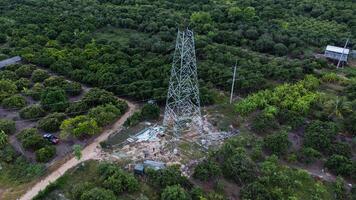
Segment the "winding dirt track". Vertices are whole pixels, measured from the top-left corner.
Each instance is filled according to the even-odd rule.
[[[118,131],[122,129],[124,121],[129,117],[136,111],[137,107],[136,105],[130,102],[126,101],[129,107],[127,112],[116,122],[108,129],[102,132],[100,136],[99,136],[90,144],[85,147],[82,151],[82,157],[79,161],[74,157],[73,157],[43,179],[39,182],[38,182],[25,193],[19,200],[30,200],[36,196],[40,191],[45,189],[49,184],[55,181],[60,177],[68,170],[74,167],[84,161],[92,159],[99,159],[100,148],[99,146],[100,142],[105,141],[114,131]]]

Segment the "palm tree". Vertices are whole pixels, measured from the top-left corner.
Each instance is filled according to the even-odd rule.
[[[8,137],[4,131],[2,130],[0,130],[0,147],[4,146],[7,142],[8,141]]]
[[[351,112],[352,111],[351,108],[350,102],[347,101],[345,97],[339,98],[340,97],[336,97],[335,99],[330,100],[326,102],[325,107],[327,113],[329,113],[328,117],[330,118],[335,117],[341,119],[343,119],[345,115]]]

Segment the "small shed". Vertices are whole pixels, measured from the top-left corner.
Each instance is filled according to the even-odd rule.
[[[351,54],[351,58],[356,59],[356,50],[352,50],[350,56]]]
[[[138,175],[143,175],[144,173],[144,165],[142,164],[136,164],[134,167],[134,173]]]
[[[149,160],[145,160],[143,164],[145,168],[150,168],[156,170],[164,169],[166,167],[165,163],[157,161]]]
[[[326,48],[324,55],[327,58],[335,60],[339,60],[339,59],[344,62],[347,62],[349,54],[350,54],[350,50],[346,48],[339,47],[328,45]]]
[[[9,65],[15,64],[21,61],[21,57],[20,56],[16,56],[2,61],[0,61],[0,69],[1,69]]]

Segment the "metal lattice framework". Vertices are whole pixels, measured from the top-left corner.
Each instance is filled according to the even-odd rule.
[[[192,31],[188,29],[184,31],[178,31],[175,50],[171,72],[169,86],[163,123],[167,130],[172,130],[176,134],[180,134],[185,129],[194,127],[201,133],[202,127],[202,123],[200,107],[199,91],[197,75],[197,70],[195,50],[194,35]]]

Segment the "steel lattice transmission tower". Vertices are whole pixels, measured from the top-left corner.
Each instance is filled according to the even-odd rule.
[[[184,129],[191,128],[196,128],[197,131],[202,132],[202,123],[200,107],[199,89],[198,85],[197,72],[194,37],[193,31],[187,29],[183,31],[178,30],[174,55],[168,92],[163,123],[167,130],[172,130],[176,134],[180,134]]]

